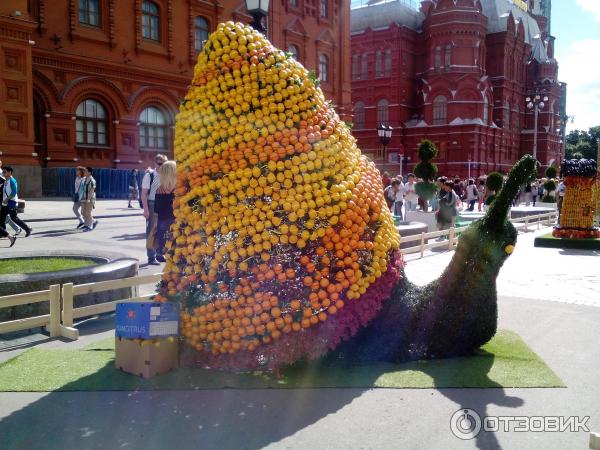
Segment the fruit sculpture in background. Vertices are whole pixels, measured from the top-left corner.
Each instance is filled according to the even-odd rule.
[[[505,220],[507,209],[518,188],[536,167],[532,158],[523,158],[481,224],[462,239],[451,268],[434,284],[421,289],[408,283],[403,276],[398,234],[384,200],[380,172],[360,153],[348,129],[325,100],[316,79],[294,59],[271,45],[263,36],[245,25],[229,22],[218,26],[200,53],[193,80],[176,120],[175,155],[178,163],[178,184],[174,206],[176,219],[167,253],[167,262],[158,300],[182,303],[181,326],[186,343],[185,364],[229,370],[274,369],[304,359],[312,359],[328,354],[338,360],[396,360],[470,353],[491,338],[496,330],[495,276],[517,239],[513,226]]]
[[[596,203],[593,190],[597,173],[595,160],[573,159],[564,161],[562,165],[562,176],[564,177],[565,193],[560,213],[559,225],[553,231],[553,237],[574,238],[600,238],[600,229],[594,226],[594,218]]]

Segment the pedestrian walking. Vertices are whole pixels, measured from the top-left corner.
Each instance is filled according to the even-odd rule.
[[[149,265],[157,265],[161,264],[156,259],[156,241],[155,237],[156,233],[157,219],[154,206],[156,192],[160,184],[160,174],[155,170],[164,164],[168,159],[165,155],[157,154],[154,159],[154,168],[150,168],[146,171],[142,180],[142,195],[143,213],[146,220],[146,246],[148,262]]]
[[[451,181],[445,181],[443,189],[443,195],[440,199],[439,204],[439,209],[436,215],[437,224],[439,230],[444,230],[449,228],[454,225],[458,211],[457,207],[458,197],[454,189],[454,183]]]
[[[8,237],[11,243],[11,247],[13,246],[16,240],[16,236],[11,237],[5,229],[7,217],[10,217],[13,222],[24,230],[25,230],[25,237],[31,236],[32,229],[23,221],[17,216],[18,202],[18,185],[17,181],[13,175],[13,169],[10,165],[2,168],[2,175],[5,180],[2,191],[2,205],[0,211],[0,237]]]
[[[79,196],[79,190],[81,183],[85,178],[85,168],[80,166],[76,168],[76,176],[74,184],[74,193],[72,197],[73,203],[73,212],[78,220],[79,222],[76,229],[80,229],[85,226],[85,222],[81,213],[81,204]]]
[[[160,185],[157,190],[155,195],[154,210],[157,216],[156,237],[156,260],[159,262],[165,262],[164,253],[165,255],[165,244],[168,231],[175,220],[173,209],[174,192],[176,187],[176,163],[173,161],[166,161],[158,170],[160,181]]]
[[[96,182],[92,175],[93,173],[93,168],[88,167],[84,169],[84,177],[79,186],[79,200],[81,204],[81,210],[84,221],[84,225],[81,229],[85,232],[89,232],[96,228],[98,221],[93,219],[93,209],[95,208],[96,196]]]
[[[485,179],[480,178],[477,183],[478,201],[478,211],[481,212],[482,210],[482,206],[486,197],[486,192]]]
[[[559,214],[559,218],[561,211],[563,202],[566,189],[563,178],[562,180],[561,178],[558,184],[556,196],[557,203],[557,207]]]
[[[7,216],[6,219],[6,229],[9,225],[14,231],[14,236],[18,236],[22,231],[21,227],[14,223],[10,217],[11,216]],[[0,159],[0,191],[1,193],[4,186],[5,180],[4,178],[1,174],[2,165],[2,161]]]
[[[475,183],[474,179],[469,179],[468,184],[466,188],[466,200],[468,204],[467,211],[474,211],[475,204],[479,197],[479,193],[477,187]]]
[[[388,172],[386,171],[385,171],[382,176],[382,182],[384,189],[390,185],[391,184],[391,180]]]
[[[139,202],[139,196],[138,173],[138,169],[131,169],[129,176],[129,181],[128,186],[129,184],[128,201],[128,208],[134,208],[131,204],[132,201],[136,201]]]
[[[407,182],[404,186],[405,196],[405,212],[416,211],[418,203],[418,196],[416,192],[416,176],[412,173],[407,174]]]
[[[391,211],[394,216],[398,216],[402,221],[402,208],[404,201],[404,185],[398,178],[393,179],[389,188],[386,193],[386,194],[392,201]]]
[[[531,201],[533,202],[533,206],[535,206],[535,202],[537,199],[538,188],[538,184],[537,180],[533,180],[530,185],[531,189]]]

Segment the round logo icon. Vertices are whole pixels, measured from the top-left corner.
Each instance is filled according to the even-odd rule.
[[[482,425],[481,419],[478,413],[471,409],[460,409],[453,414],[450,421],[451,432],[458,438],[464,440],[469,440],[475,438],[480,433]]]

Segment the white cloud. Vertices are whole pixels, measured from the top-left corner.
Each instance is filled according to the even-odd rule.
[[[596,21],[600,22],[600,0],[576,0],[578,5],[583,11],[587,13],[591,13]]]
[[[567,114],[574,115],[575,119],[574,123],[568,125],[568,130],[577,129],[586,129],[592,126],[600,125],[600,80],[598,76],[600,72],[600,39],[587,39],[573,42],[569,46],[560,48],[560,54],[557,47],[557,57],[559,64],[559,80],[567,83]],[[577,0],[581,3],[585,0]],[[600,0],[595,3],[600,4]],[[586,0],[592,2],[594,0]]]

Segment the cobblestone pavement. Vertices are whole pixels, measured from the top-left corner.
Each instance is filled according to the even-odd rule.
[[[497,281],[498,295],[506,297],[516,297],[576,304],[600,307],[600,251],[591,251],[543,248],[533,247],[535,237],[550,232],[551,228],[542,228],[533,232],[520,233],[514,253],[507,260],[501,270]],[[406,256],[406,272],[409,279],[416,284],[423,285],[437,278],[450,262],[454,252],[447,251],[443,252],[429,252],[422,258],[415,254]]]

